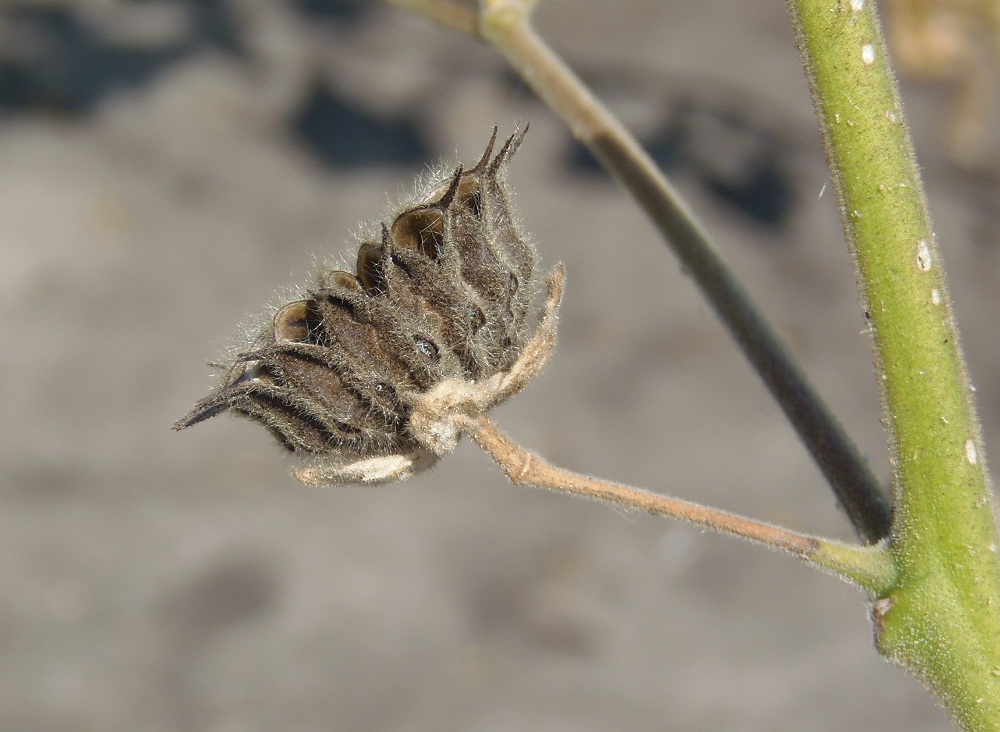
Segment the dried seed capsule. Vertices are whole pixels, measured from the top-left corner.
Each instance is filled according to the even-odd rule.
[[[280,308],[267,328],[234,360],[221,386],[174,425],[181,430],[227,409],[261,422],[289,451],[328,458],[334,465],[323,474],[332,479],[374,481],[404,478],[434,462],[435,456],[411,429],[410,416],[419,397],[449,379],[474,384],[511,369],[532,337],[541,313],[535,278],[535,253],[514,219],[505,182],[506,167],[524,137],[527,128],[512,135],[495,155],[496,129],[482,158],[470,169],[457,168],[447,179],[435,182],[415,203],[381,226],[380,240],[359,242],[356,273],[324,272],[305,296]]]

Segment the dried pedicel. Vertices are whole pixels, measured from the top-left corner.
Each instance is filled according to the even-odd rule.
[[[323,466],[295,473],[305,482],[378,482],[405,478],[430,465],[457,442],[457,428],[449,414],[478,414],[520,390],[540,369],[554,341],[554,319],[561,289],[561,269],[552,280],[545,315],[538,300],[535,254],[513,217],[504,179],[507,167],[528,127],[510,136],[495,157],[496,128],[482,159],[468,171],[459,166],[448,179],[434,183],[416,204],[382,225],[378,240],[360,242],[355,273],[324,271],[304,298],[280,307],[269,326],[233,362],[222,385],[173,426],[181,430],[228,409],[262,423],[289,451],[323,458]]]

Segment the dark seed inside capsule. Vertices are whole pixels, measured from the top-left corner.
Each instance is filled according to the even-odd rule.
[[[385,277],[382,265],[384,253],[380,246],[372,243],[365,243],[360,247],[357,260],[358,279],[363,289],[370,295],[376,295],[384,292],[386,288]]]
[[[466,174],[460,183],[456,196],[458,203],[468,211],[476,218],[481,218],[482,211],[481,189],[477,178],[473,175]]]
[[[319,291],[330,291],[332,292],[343,291],[351,293],[360,293],[364,291],[358,279],[354,274],[343,271],[336,270],[330,272],[322,273],[319,278]]]
[[[471,335],[475,335],[486,323],[486,317],[481,308],[473,304],[471,314],[469,320],[469,330]]]
[[[422,361],[428,364],[434,363],[438,360],[439,354],[439,350],[435,344],[429,340],[420,336],[414,336],[413,340],[417,348],[420,357]]]
[[[273,330],[275,341],[279,343],[285,343],[304,342],[309,340],[311,330],[309,320],[309,302],[304,300],[291,303],[283,307],[275,316],[273,322]]]
[[[416,209],[403,214],[394,221],[391,230],[392,240],[397,248],[404,248],[416,251],[431,259],[437,259],[443,245],[444,233],[444,219],[441,213],[435,210],[427,209]]]

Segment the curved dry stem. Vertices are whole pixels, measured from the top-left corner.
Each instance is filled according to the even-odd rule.
[[[451,3],[428,0],[390,0],[396,4],[410,8],[438,22],[484,38],[500,52],[537,95],[568,123],[573,133],[630,192],[652,220],[703,293],[785,413],[832,488],[859,535],[870,543],[887,537],[891,521],[891,505],[855,444],[810,384],[797,364],[682,200],[637,141],[597,99],[530,26],[529,9],[535,3],[522,0],[482,0],[477,33],[468,27],[467,9]]]
[[[554,466],[538,455],[519,446],[506,435],[485,415],[471,416],[465,415],[456,418],[462,428],[505,472],[514,484],[535,486],[586,497],[681,520],[733,535],[790,553],[833,572],[864,589],[877,594],[893,582],[896,571],[889,554],[882,546],[855,546],[801,533],[694,503],[617,483],[579,474]]]

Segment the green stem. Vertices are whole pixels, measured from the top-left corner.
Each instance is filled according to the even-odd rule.
[[[939,253],[880,28],[871,1],[831,2],[827,0],[790,0],[800,46],[822,126],[833,177],[871,331],[891,455],[896,503],[889,547],[900,571],[897,586],[875,605],[877,641],[880,651],[922,678],[941,699],[959,724],[970,730],[1000,730],[1000,566],[996,552],[998,540],[981,437]]]

